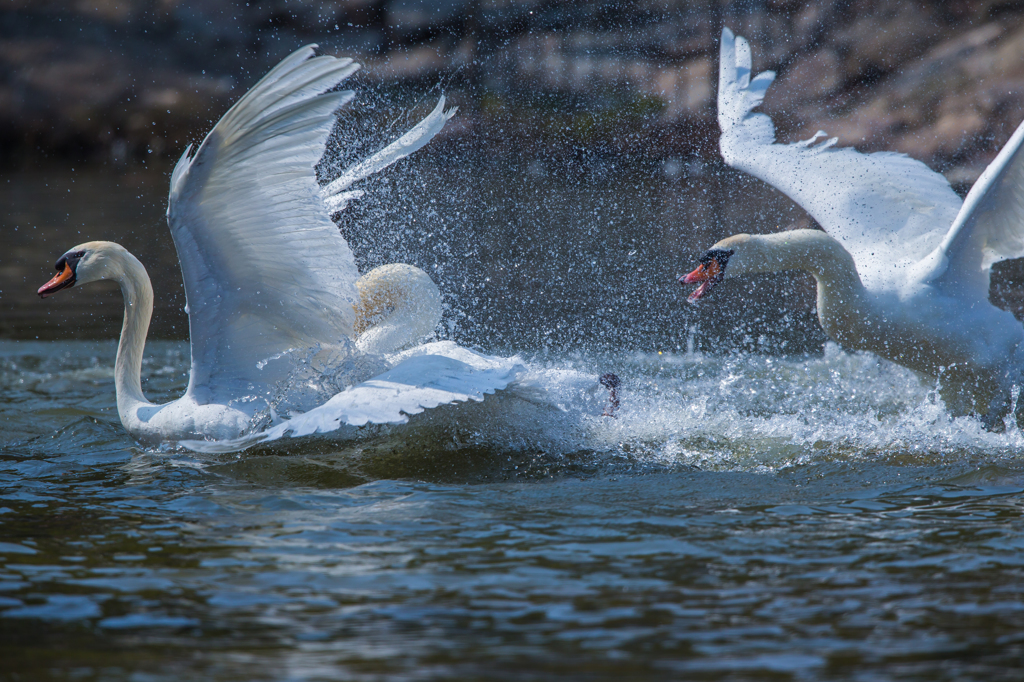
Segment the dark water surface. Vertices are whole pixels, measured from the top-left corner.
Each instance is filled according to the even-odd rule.
[[[112,383],[113,342],[0,342],[0,673],[4,679],[209,680],[452,679],[1017,680],[1024,653],[1024,437],[983,433],[971,420],[948,420],[930,388],[896,366],[829,347],[822,358],[627,354],[562,360],[561,366],[608,366],[626,377],[619,420],[554,408],[526,425],[514,400],[495,399],[372,432],[356,444],[294,443],[288,449],[219,457],[141,450],[117,424]],[[170,398],[186,386],[187,345],[162,341],[150,345],[144,384],[154,399]]]

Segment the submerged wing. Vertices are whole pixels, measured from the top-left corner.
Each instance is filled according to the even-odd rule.
[[[985,170],[973,186],[951,228],[937,249],[931,280],[954,296],[973,290],[987,300],[989,289],[989,274],[991,265],[1001,260],[1024,256],[1024,124],[1021,124],[993,162]]]
[[[482,401],[485,395],[507,388],[526,368],[514,360],[485,356],[461,349],[460,359],[444,355],[420,354],[407,356],[389,371],[339,393],[326,403],[310,411],[287,420],[267,430],[250,436],[228,441],[182,441],[182,445],[200,452],[232,452],[287,436],[296,437],[335,431],[345,426],[362,426],[367,424],[406,423],[409,416],[449,403],[471,401]]]
[[[917,263],[935,249],[958,213],[961,202],[944,177],[908,156],[894,153],[862,154],[851,148],[834,148],[835,138],[817,144],[822,132],[805,141],[792,144],[776,144],[774,127],[768,115],[752,112],[761,102],[776,74],[769,71],[750,79],[752,64],[749,43],[726,28],[722,33],[718,103],[718,116],[721,129],[720,149],[726,163],[768,182],[799,204],[852,254],[866,286],[894,286],[905,282]]]
[[[192,360],[189,392],[199,403],[265,393],[296,374],[296,370],[324,347],[345,345],[352,332],[358,273],[352,252],[330,217],[314,172],[340,107],[352,99],[353,92],[333,90],[337,84],[359,68],[352,60],[313,55],[313,46],[306,46],[286,58],[249,91],[218,122],[193,157],[187,149],[172,174],[168,221],[181,264],[189,313]],[[446,121],[442,113],[441,122],[417,137],[417,149]],[[379,164],[360,178],[386,166]]]

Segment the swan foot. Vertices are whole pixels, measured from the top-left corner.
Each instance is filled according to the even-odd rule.
[[[605,373],[600,377],[599,381],[602,386],[609,390],[609,403],[602,413],[602,416],[606,417],[617,418],[616,413],[620,406],[620,400],[617,393],[617,390],[620,384],[620,379],[615,373]]]

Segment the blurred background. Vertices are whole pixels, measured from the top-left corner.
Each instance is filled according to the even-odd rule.
[[[718,155],[715,113],[718,37],[724,24],[752,41],[755,67],[780,74],[762,108],[775,119],[781,141],[802,140],[821,128],[863,151],[897,150],[941,171],[963,195],[1024,117],[1024,3],[987,0],[912,2],[751,0],[747,2],[482,0],[249,0],[5,0],[0,12],[0,338],[116,338],[122,305],[114,285],[81,288],[41,302],[35,294],[64,250],[91,238],[119,241],[141,258],[154,280],[157,300],[151,338],[186,339],[187,321],[176,256],[163,218],[170,170],[187,143],[199,141],[230,104],[284,55],[314,41],[322,52],[355,57],[365,67],[348,82],[358,97],[342,116],[317,171],[325,183],[353,160],[390,142],[428,112],[442,92],[460,111],[429,147],[363,185],[367,193],[337,220],[364,270],[384,262],[409,261],[430,271],[447,298],[442,334],[491,351],[566,352],[579,347],[678,351],[688,348],[796,353],[819,351],[825,339],[814,318],[813,280],[801,274],[764,276],[720,287],[699,306],[690,306],[674,277],[692,269],[699,254],[724,235],[813,225],[802,211],[768,186],[724,167]],[[1020,316],[1024,306],[1024,268],[1016,260],[996,267],[992,299]]]

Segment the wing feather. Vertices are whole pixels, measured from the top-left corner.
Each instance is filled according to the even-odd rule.
[[[285,437],[298,437],[335,431],[347,426],[362,426],[368,424],[407,423],[409,416],[446,404],[469,401],[481,402],[485,395],[507,388],[526,369],[514,360],[480,355],[464,349],[459,349],[461,359],[433,354],[411,355],[388,371],[339,393],[326,403],[306,413],[296,416],[262,432],[238,439],[223,441],[183,441],[182,445],[199,452],[231,452]]]
[[[360,191],[346,191],[354,183],[380,171],[420,149],[441,130],[447,120],[453,116],[458,108],[444,109],[445,97],[441,96],[435,108],[419,123],[398,139],[368,158],[355,164],[342,172],[340,176],[324,187],[321,192],[329,209],[333,211],[340,211],[347,205],[348,201],[361,195]]]
[[[776,74],[767,71],[751,79],[750,45],[725,27],[722,34],[718,102],[721,152],[726,163],[768,182],[799,204],[852,254],[866,286],[877,288],[901,287],[916,276],[916,265],[937,247],[959,211],[961,202],[944,177],[918,161],[897,153],[862,154],[851,148],[835,148],[835,138],[818,144],[824,132],[794,144],[775,144],[775,129],[769,116],[751,111],[760,104]]]
[[[988,299],[990,269],[992,264],[1002,260],[1024,256],[1024,124],[1021,124],[997,156],[974,184],[951,228],[937,250],[934,270],[932,274],[934,283],[955,295],[964,291],[975,291]]]
[[[349,60],[313,56],[312,45],[296,51],[275,67],[224,115],[194,154],[186,150],[172,176],[168,221],[182,268],[189,315],[193,365],[188,392],[200,403],[236,399],[249,395],[265,395],[292,374],[296,364],[324,345],[344,344],[351,334],[358,273],[351,250],[325,211],[313,168],[322,156],[325,141],[335,121],[335,111],[353,98],[351,92],[329,91],[358,67]]]

